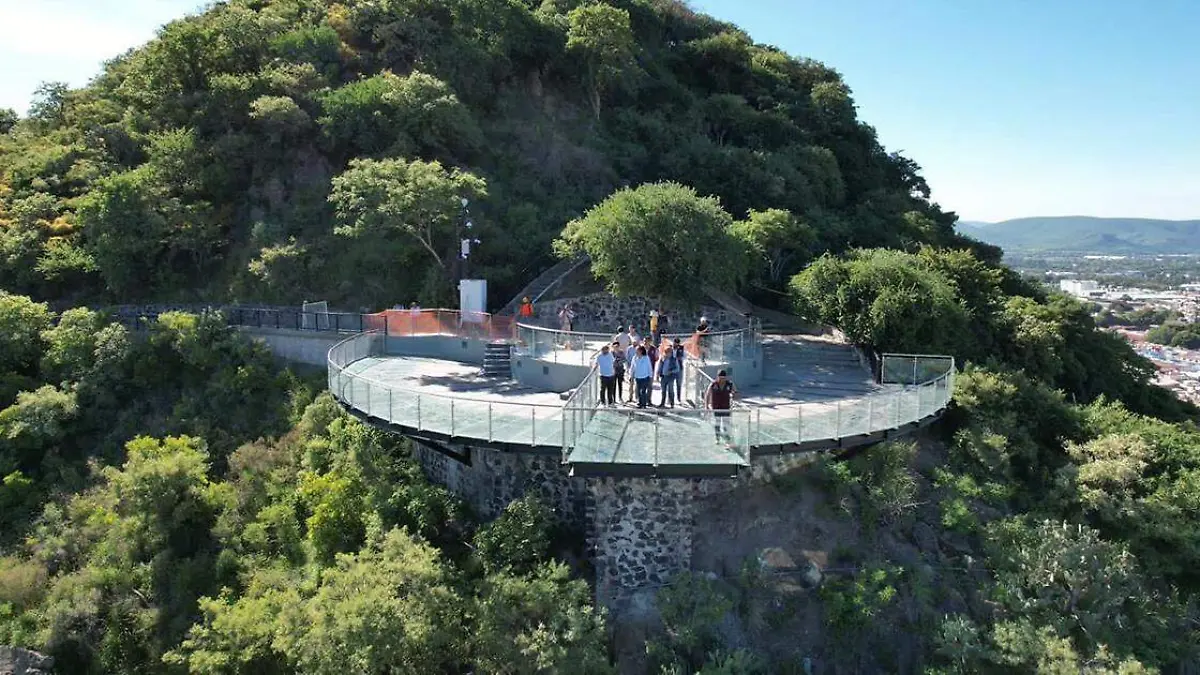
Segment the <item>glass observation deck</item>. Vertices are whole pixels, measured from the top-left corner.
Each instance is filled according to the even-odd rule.
[[[561,453],[563,462],[579,474],[726,475],[749,465],[752,455],[856,445],[881,439],[932,420],[947,406],[953,393],[954,358],[943,356],[884,354],[878,380],[850,358],[832,366],[817,355],[812,368],[787,372],[787,387],[766,381],[743,390],[726,420],[728,441],[715,435],[713,412],[704,409],[704,395],[711,380],[695,357],[686,359],[679,407],[638,409],[620,404],[612,407],[599,404],[599,373],[591,362],[597,348],[612,338],[604,334],[567,333],[481,316],[462,317],[447,310],[402,311],[363,320],[364,330],[337,343],[328,351],[328,385],[342,405],[373,422],[416,437],[452,443],[493,445],[519,451]],[[540,391],[511,380],[482,377],[478,364],[406,355],[404,337],[444,336],[455,343],[469,339],[511,343],[524,357],[593,366],[565,400],[560,392]],[[761,349],[757,332],[747,329],[720,336],[719,354],[735,355]],[[830,353],[831,347],[798,342],[773,344],[774,354]],[[791,387],[792,382],[806,381],[808,389]],[[715,355],[719,349],[705,346],[706,357]],[[773,354],[766,354],[768,368]]]

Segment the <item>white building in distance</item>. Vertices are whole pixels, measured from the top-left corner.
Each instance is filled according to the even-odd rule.
[[[1095,280],[1082,280],[1064,279],[1059,281],[1060,290],[1073,296],[1081,298],[1088,298],[1102,295],[1103,291]]]

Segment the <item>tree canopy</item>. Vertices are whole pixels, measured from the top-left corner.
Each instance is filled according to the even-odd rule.
[[[590,255],[592,272],[615,294],[688,299],[697,297],[705,283],[721,288],[735,287],[745,275],[747,264],[745,248],[731,230],[732,219],[714,197],[700,197],[693,189],[674,183],[658,183],[620,191],[587,212],[583,217],[568,224],[555,244],[561,255],[567,256],[582,252]]]

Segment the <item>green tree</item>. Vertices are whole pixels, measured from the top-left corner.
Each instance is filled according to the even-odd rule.
[[[629,11],[602,2],[577,6],[568,15],[567,50],[580,56],[586,65],[589,91],[589,98],[596,120],[600,117],[603,96],[623,75],[633,65],[636,43],[631,27]]]
[[[547,555],[549,548],[550,511],[534,496],[527,495],[510,503],[497,519],[481,528],[474,537],[475,552],[488,572],[507,572],[521,574],[530,571]]]
[[[52,315],[46,304],[33,302],[29,297],[10,294],[0,289],[0,375],[10,372],[31,374],[41,356],[43,348],[42,332],[51,326]]]
[[[358,155],[459,155],[469,152],[480,142],[480,132],[468,109],[461,103],[446,83],[426,73],[415,71],[403,78],[388,72],[345,85],[326,94],[322,99],[323,114],[318,121],[328,138],[338,146]]]
[[[484,579],[474,603],[474,621],[468,629],[472,636],[472,662],[478,672],[518,675],[563,672],[598,674],[614,672],[607,659],[607,637],[603,612],[594,609],[591,604],[591,594],[585,581],[570,578],[568,567],[558,563],[549,563],[539,567],[527,576],[515,576],[509,573],[490,575]]]
[[[813,320],[838,327],[854,342],[873,346],[882,350],[910,353],[957,353],[968,328],[968,316],[953,283],[943,275],[923,264],[917,256],[892,250],[874,249],[854,251],[841,259],[826,255],[790,280],[790,289],[797,312]]]
[[[810,255],[817,241],[816,233],[812,227],[786,210],[769,209],[765,211],[750,210],[748,219],[734,223],[731,231],[749,246],[765,265],[765,279],[773,285],[778,285],[801,267]]]
[[[591,257],[592,272],[615,294],[691,299],[698,298],[706,284],[721,288],[735,288],[745,276],[747,257],[743,244],[731,233],[732,219],[715,197],[699,197],[691,188],[675,183],[656,183],[618,191],[578,219],[568,223],[555,243],[556,249],[563,258],[585,252]]]
[[[58,454],[62,451],[58,446],[68,439],[72,423],[78,413],[75,393],[61,391],[50,385],[45,385],[32,392],[21,392],[17,397],[16,403],[0,411],[0,476],[19,469],[30,472],[39,469],[45,457]]]
[[[18,114],[11,108],[0,108],[0,135],[6,134],[16,125],[20,118]]]
[[[451,577],[441,564],[439,552],[397,529],[388,533],[379,547],[339,558],[336,566],[326,571],[314,596],[302,605],[289,608],[281,618],[288,625],[287,634],[276,639],[275,647],[294,658],[299,671],[316,675],[353,674],[370,675],[385,667],[390,673],[420,675],[451,670],[463,657],[462,600],[451,587]]]
[[[460,242],[456,236],[463,217],[462,199],[474,200],[486,196],[486,181],[469,172],[445,168],[441,163],[399,159],[375,160],[353,159],[348,169],[333,179],[333,188],[329,198],[336,210],[339,234],[353,237],[379,233],[397,233],[430,256],[449,285],[458,277]]]

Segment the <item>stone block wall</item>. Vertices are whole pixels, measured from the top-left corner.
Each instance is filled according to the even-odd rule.
[[[712,306],[688,307],[670,304],[662,306],[650,299],[634,297],[619,298],[607,293],[597,293],[575,298],[559,299],[538,304],[534,324],[557,329],[559,325],[558,313],[566,304],[572,304],[576,312],[574,330],[588,332],[615,333],[618,326],[636,325],[643,334],[648,331],[650,310],[657,309],[667,315],[670,323],[669,333],[690,333],[698,323],[701,316],[707,316],[714,331],[733,330],[745,327],[746,321],[743,315]]]
[[[581,528],[585,526],[584,513],[585,489],[584,479],[570,477],[557,455],[511,453],[484,447],[449,446],[454,453],[470,457],[470,466],[419,442],[413,441],[414,453],[429,480],[443,486],[466,502],[484,519],[496,518],[509,503],[529,493],[537,494],[554,510],[556,519],[564,525]]]
[[[663,478],[611,477],[572,478],[556,456],[514,453],[479,447],[448,446],[453,452],[470,457],[470,465],[416,441],[413,450],[427,477],[466,501],[484,519],[496,518],[510,502],[532,492],[539,495],[554,510],[559,523],[585,531],[596,575],[597,602],[612,608],[642,589],[660,586],[691,567],[693,539],[704,524],[694,521],[699,500],[758,483],[814,462],[820,453],[805,453],[759,456],[736,478]]]
[[[696,481],[687,479],[593,478],[588,480],[588,537],[596,573],[596,593],[599,604],[612,607],[638,588],[666,584],[674,575],[690,569],[695,507]]]

